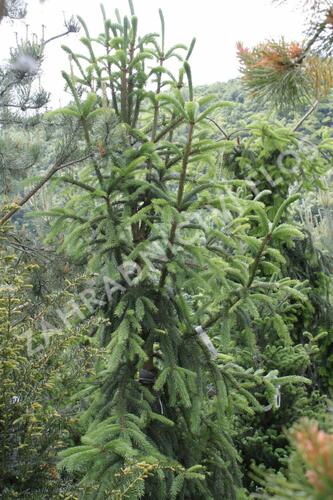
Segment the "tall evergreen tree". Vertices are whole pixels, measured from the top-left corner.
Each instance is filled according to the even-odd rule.
[[[246,181],[219,179],[219,151],[233,151],[234,141],[216,140],[209,117],[216,108],[228,105],[225,101],[212,104],[212,96],[195,99],[189,61],[195,43],[166,48],[164,18],[160,11],[161,35],[153,33],[138,37],[138,21],[130,1],[131,16],[122,18],[117,10],[115,21],[107,19],[103,8],[104,32],[93,40],[84,21],[79,18],[85,34],[82,40],[88,55],[77,54],[64,47],[71,60],[71,73],[62,73],[73,98],[72,104],[56,113],[81,124],[76,149],[90,158],[83,167],[59,178],[66,186],[67,205],[46,213],[57,218],[49,238],[60,236],[65,250],[95,276],[96,300],[90,304],[90,312],[102,318],[96,337],[110,355],[96,366],[96,373],[78,395],[88,406],[81,419],[84,430],[80,445],[63,452],[62,467],[78,471],[84,498],[186,498],[199,499],[236,498],[241,484],[238,454],[233,444],[234,422],[233,415],[242,412],[264,411],[267,399],[272,406],[276,405],[277,386],[294,382],[307,383],[303,377],[279,377],[276,372],[265,374],[242,368],[227,357],[214,346],[214,336],[228,339],[234,319],[259,318],[258,305],[262,300],[280,301],[290,294],[290,287],[300,287],[297,281],[280,280],[274,271],[267,273],[269,261],[279,261],[279,250],[269,252],[271,241],[303,237],[297,229],[281,223],[283,215],[295,198],[284,200],[273,214],[269,214],[260,200],[242,196]],[[175,76],[167,67],[171,58],[180,60],[180,74]],[[277,315],[280,335],[289,335]]]

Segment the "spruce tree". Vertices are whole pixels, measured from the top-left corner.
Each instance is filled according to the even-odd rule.
[[[71,59],[71,72],[62,74],[73,97],[73,103],[53,114],[80,123],[76,146],[81,155],[88,154],[90,158],[83,166],[57,178],[65,185],[66,205],[46,213],[57,218],[49,238],[61,237],[62,248],[73,259],[85,266],[94,278],[96,297],[90,306],[90,313],[102,319],[94,340],[105,347],[108,356],[96,365],[95,372],[78,395],[86,409],[81,418],[83,432],[80,445],[64,451],[60,467],[77,472],[83,498],[141,498],[234,499],[240,491],[241,481],[238,454],[233,444],[234,414],[245,412],[263,411],[266,404],[276,405],[277,386],[294,382],[307,383],[303,377],[279,377],[276,372],[265,374],[242,368],[217,348],[230,337],[235,317],[240,322],[259,317],[258,303],[281,301],[298,282],[277,279],[274,264],[267,273],[270,261],[279,262],[279,250],[269,252],[271,241],[303,237],[297,229],[280,223],[284,213],[297,196],[283,201],[276,212],[269,214],[260,198],[245,196],[246,180],[219,178],[221,151],[233,151],[234,141],[216,139],[210,116],[215,109],[229,105],[224,102],[212,103],[213,96],[195,99],[189,60],[195,43],[166,48],[164,18],[160,10],[161,34],[151,33],[138,38],[138,21],[130,1],[130,16],[122,18],[117,10],[113,21],[108,19],[103,8],[104,32],[93,40],[84,21],[79,18],[85,34],[82,40],[88,55],[77,54],[64,47]],[[167,67],[174,57],[180,62],[179,74],[175,76]],[[288,337],[288,330],[280,324],[280,335]]]

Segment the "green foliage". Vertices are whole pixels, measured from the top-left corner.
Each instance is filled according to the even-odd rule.
[[[166,48],[164,16],[160,10],[161,33],[139,34],[133,3],[129,2],[130,15],[108,19],[102,6],[103,33],[94,39],[81,17],[83,55],[64,47],[71,60],[71,71],[62,73],[72,100],[65,108],[50,112],[34,130],[35,143],[29,129],[7,127],[2,143],[6,198],[38,181],[48,164],[60,166],[68,162],[34,200],[38,218],[28,219],[29,206],[17,213],[1,247],[1,324],[2,374],[6,383],[0,414],[4,426],[2,495],[32,498],[134,499],[244,499],[257,488],[250,471],[253,461],[286,474],[290,446],[283,430],[301,417],[317,418],[326,430],[327,391],[331,378],[331,358],[325,354],[332,344],[330,260],[318,229],[309,231],[304,206],[308,202],[314,215],[321,214],[316,190],[326,193],[332,150],[331,135],[327,127],[321,128],[316,119],[329,118],[330,97],[306,120],[290,126],[293,116],[264,116],[269,107],[252,103],[243,95],[239,82],[194,88],[189,60],[196,41]],[[51,323],[59,334],[45,337],[44,322]],[[298,49],[286,44],[273,49],[284,52]],[[173,58],[178,61],[180,71],[171,71]],[[28,172],[37,175],[22,182]],[[30,329],[29,345],[23,334]],[[19,446],[12,452],[14,439]]]
[[[35,264],[20,264],[17,256],[7,250],[2,236],[0,255],[1,280],[0,293],[0,375],[2,386],[0,401],[0,432],[1,438],[0,489],[2,498],[37,498],[44,492],[56,492],[60,486],[58,474],[55,467],[56,454],[75,433],[76,421],[72,410],[68,404],[80,378],[84,374],[91,359],[93,351],[88,348],[77,349],[84,331],[61,332],[50,332],[37,329],[34,306],[31,300],[31,276],[35,269]]]
[[[252,424],[254,416],[279,411],[280,391],[284,401],[299,383],[305,398],[308,379],[302,369],[288,372],[289,363],[282,378],[271,363],[259,368],[240,355],[244,339],[252,355],[268,343],[292,351],[293,335],[298,313],[308,306],[308,284],[289,278],[285,271],[284,248],[303,238],[302,231],[287,221],[290,208],[299,196],[288,197],[288,186],[300,177],[290,164],[283,173],[282,186],[268,192],[263,170],[253,167],[257,194],[251,191],[252,185],[241,171],[248,163],[247,153],[262,166],[275,168],[276,155],[297,144],[295,136],[287,130],[260,124],[249,128],[248,146],[229,139],[216,141],[214,124],[211,119],[217,109],[228,105],[207,96],[194,98],[188,57],[193,47],[181,57],[182,45],[165,52],[163,16],[161,37],[155,34],[143,35],[137,45],[137,18],[117,17],[117,23],[107,20],[104,11],[104,33],[93,41],[83,20],[85,36],[82,40],[88,55],[76,54],[66,47],[78,73],[62,74],[74,98],[70,106],[56,113],[78,122],[77,148],[91,151],[92,159],[68,176],[59,177],[67,186],[63,193],[68,203],[43,214],[57,218],[49,239],[56,237],[63,239],[62,250],[96,276],[96,285],[102,304],[94,310],[104,319],[95,335],[108,354],[96,367],[96,372],[88,379],[82,393],[87,409],[80,418],[84,430],[80,445],[63,452],[60,467],[79,477],[82,498],[106,498],[109,492],[128,492],[132,499],[142,497],[235,498],[241,485],[240,458],[233,442],[247,414]],[[320,159],[312,167],[305,153],[300,153],[305,184],[326,167]],[[181,63],[178,77],[168,71],[168,59],[176,54]],[[138,464],[152,464],[145,477],[139,474]]]
[[[331,61],[316,55],[310,51],[311,45],[303,46],[297,42],[288,43],[283,38],[279,41],[269,41],[261,43],[252,49],[244,48],[242,44],[238,43],[238,55],[241,65],[245,87],[250,91],[252,96],[262,101],[267,102],[280,109],[293,108],[298,108],[307,103],[326,96],[332,86],[332,66]]]
[[[284,500],[293,499],[296,497],[306,498],[310,500],[324,500],[330,498],[333,490],[332,477],[332,462],[333,458],[332,441],[332,435],[320,430],[316,421],[304,420],[292,429],[290,436],[294,449],[288,460],[288,469],[286,475],[268,473],[261,468],[256,468],[254,475],[260,484],[264,485],[264,492],[256,494],[254,498],[272,498]]]
[[[24,179],[31,170],[36,164],[40,158],[41,154],[40,148],[41,142],[41,134],[37,134],[36,130],[29,132],[18,130],[13,127],[9,127],[1,133],[0,144],[2,155],[0,172],[1,182],[1,190],[0,194],[3,199],[11,195],[17,191],[18,187],[17,181]]]
[[[320,153],[320,148],[313,150],[311,160],[307,148],[303,148],[296,134],[285,128],[258,124],[249,127],[252,134],[235,148],[235,152],[225,158],[225,167],[232,172],[237,171],[237,178],[255,179],[255,194],[261,199],[269,202],[268,214],[281,222],[272,232],[272,246],[267,252],[274,260],[276,274],[290,277],[280,279],[288,291],[283,300],[272,303],[262,293],[260,297],[261,309],[264,305],[271,308],[271,316],[266,319],[260,308],[259,320],[252,326],[248,324],[239,338],[243,347],[236,360],[247,367],[255,365],[265,370],[278,370],[281,375],[305,375],[312,379],[319,389],[310,395],[306,388],[296,389],[288,385],[279,393],[280,407],[275,412],[264,415],[244,416],[240,421],[239,446],[242,450],[247,470],[252,459],[278,470],[285,465],[288,454],[288,442],[281,430],[303,416],[322,419],[325,413],[325,397],[323,393],[327,373],[323,367],[327,364],[327,354],[324,350],[331,342],[332,335],[331,308],[329,294],[330,272],[322,254],[314,245],[310,234],[306,233],[302,236],[295,224],[295,215],[283,213],[282,220],[280,210],[292,186],[305,196],[311,185],[318,184],[330,165]],[[268,225],[261,214],[258,224],[261,231]],[[264,274],[274,272],[271,265],[263,262]],[[238,347],[234,341],[229,350],[234,354]],[[244,482],[252,487],[251,480]],[[250,429],[256,429],[253,436]],[[296,213],[301,211],[299,204]]]

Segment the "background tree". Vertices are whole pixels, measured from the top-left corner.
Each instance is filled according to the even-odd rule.
[[[8,233],[1,230],[0,266],[1,270],[0,301],[0,376],[3,386],[0,398],[0,494],[2,498],[42,498],[46,495],[57,495],[62,488],[64,493],[70,486],[61,482],[55,466],[57,451],[76,438],[75,417],[70,399],[75,392],[77,381],[86,375],[96,354],[95,350],[81,344],[81,339],[89,328],[89,324],[66,331],[59,331],[60,321],[56,321],[55,308],[61,306],[72,297],[72,291],[78,288],[75,280],[68,283],[61,293],[54,289],[38,305],[33,288],[33,278],[38,266],[35,262],[23,262],[21,250],[8,247]],[[42,314],[45,322],[49,319],[55,330],[45,332],[38,319]]]
[[[332,62],[331,58],[332,42],[332,2],[307,2],[305,6],[309,8],[309,19],[307,33],[307,38],[303,44],[276,42],[263,43],[251,50],[239,45],[239,55],[242,65],[245,85],[255,97],[262,99],[266,95],[268,103],[293,110],[307,103],[314,103],[297,125],[303,132],[308,133],[317,113],[322,113],[331,97],[330,92],[332,84]],[[326,332],[319,343],[321,349],[317,362],[308,367],[315,370],[312,377],[323,391],[330,393],[330,355],[332,348],[332,328],[333,322],[331,293],[332,289],[331,272],[331,253],[327,245],[332,214],[327,203],[324,208],[321,204],[331,190],[331,170],[327,176],[317,176],[323,182],[316,195],[304,195],[302,204],[304,211],[300,213],[303,222],[308,231],[306,240],[296,246],[296,251],[288,250],[287,259],[290,274],[308,279],[311,286],[311,309],[304,319],[309,318],[309,331]],[[305,140],[303,149],[313,153],[313,143],[324,143],[320,153],[325,157],[330,158],[330,138],[332,134],[329,121],[324,116],[323,123],[329,126],[320,128],[317,132]],[[290,498],[291,489],[307,492],[310,498],[324,498],[327,493],[321,492],[321,488],[312,484],[317,491],[313,491],[309,486],[292,483],[299,471],[297,464],[291,458],[289,475],[290,483],[281,480],[280,485],[285,484],[286,488],[283,498]],[[274,482],[276,489],[267,484],[268,492],[281,493],[279,479],[275,478]],[[319,227],[325,232],[324,244],[318,239]],[[316,211],[318,215],[315,223],[313,217]],[[327,214],[327,218],[323,221],[322,213]],[[281,175],[281,165],[277,175]],[[268,168],[270,176],[273,169]],[[325,152],[325,140],[328,146]]]

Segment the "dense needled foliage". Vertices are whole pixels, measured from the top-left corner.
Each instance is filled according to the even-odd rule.
[[[114,21],[107,19],[103,8],[104,32],[93,40],[84,21],[80,19],[85,35],[82,39],[87,55],[76,54],[64,46],[71,58],[71,73],[62,73],[73,98],[72,104],[56,113],[81,125],[75,148],[90,158],[84,165],[57,179],[66,185],[64,196],[69,200],[63,208],[56,208],[45,214],[57,217],[49,239],[60,236],[63,250],[94,276],[94,296],[89,303],[88,312],[102,319],[94,340],[104,347],[109,356],[96,364],[95,375],[87,380],[78,396],[87,408],[80,419],[84,430],[80,444],[63,452],[60,468],[76,471],[83,498],[194,498],[236,498],[241,486],[240,459],[233,443],[237,415],[265,411],[276,408],[281,385],[310,382],[299,375],[279,377],[277,371],[268,372],[242,367],[223,351],[233,329],[241,325],[245,335],[252,332],[245,326],[260,319],[272,322],[283,342],[290,343],[288,328],[278,310],[271,318],[275,305],[289,300],[292,290],[300,303],[306,299],[306,286],[279,274],[281,255],[274,242],[303,238],[298,228],[282,223],[288,208],[298,197],[282,200],[274,210],[267,210],[259,195],[251,194],[246,180],[220,177],[222,151],[226,154],[234,150],[234,141],[216,139],[215,129],[209,118],[216,108],[227,106],[225,102],[212,103],[212,96],[195,99],[189,62],[194,43],[166,48],[164,18],[160,11],[161,33],[138,37],[138,22],[130,2],[131,16],[122,18],[117,10]],[[168,69],[169,59],[179,60],[180,70],[176,76]]]
[[[1,231],[0,266],[1,274],[0,297],[0,378],[2,386],[0,400],[0,498],[22,498],[37,499],[56,494],[61,488],[65,493],[66,485],[60,479],[56,469],[57,452],[75,437],[77,423],[74,410],[70,400],[81,377],[86,376],[94,352],[87,346],[79,346],[85,332],[81,327],[70,331],[46,331],[39,326],[38,319],[42,310],[32,301],[33,295],[32,275],[38,267],[36,263],[24,263],[22,257],[9,249],[6,240],[9,233]],[[55,308],[71,296],[70,290],[65,290],[56,297],[49,297],[47,310],[54,314]]]

